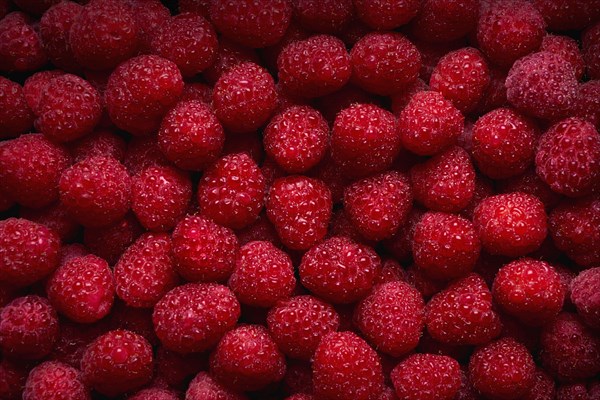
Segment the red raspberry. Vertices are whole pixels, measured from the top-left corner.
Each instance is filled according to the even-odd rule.
[[[242,63],[249,62],[256,64],[260,64],[259,58],[255,50],[242,46],[223,37],[219,39],[218,49],[215,60],[209,67],[205,69],[202,75],[209,83],[214,85],[223,73],[227,72],[232,67]]]
[[[22,392],[25,386],[29,371],[26,367],[11,361],[4,357],[0,362],[0,395],[3,399],[10,400],[22,400]]]
[[[118,329],[122,329],[130,331],[143,337],[152,345],[154,346],[158,345],[159,341],[155,333],[152,318],[152,308],[135,308],[127,306],[124,302],[116,301],[110,316],[107,319],[108,325],[107,329],[113,330]]]
[[[66,74],[61,70],[55,69],[57,70],[40,71],[33,74],[26,79],[23,86],[23,93],[31,111],[38,109],[40,100],[43,92],[50,81],[56,77]]]
[[[586,120],[595,125],[597,129],[600,129],[600,80],[593,80],[582,84],[579,87],[578,94],[577,105],[573,111],[576,116]]]
[[[80,372],[76,369],[60,362],[48,361],[39,365],[32,370],[28,376],[23,396],[23,400],[55,400],[59,399],[82,400],[90,400],[91,398],[87,388],[81,379]]]
[[[166,158],[159,147],[156,137],[134,137],[128,143],[123,162],[132,177],[133,176],[141,172],[146,168],[152,166],[159,166],[172,165]]]
[[[412,206],[412,191],[407,175],[392,171],[360,180],[347,187],[344,194],[344,209],[353,224],[364,238],[375,241],[390,238],[406,220]]]
[[[541,46],[539,50],[543,52],[550,52],[558,55],[571,64],[574,70],[576,79],[580,81],[584,73],[584,62],[577,41],[567,36],[561,36],[548,34],[543,39]]]
[[[338,34],[350,23],[353,18],[353,6],[351,0],[344,0],[340,1],[332,0],[325,1],[305,0],[292,0],[294,17],[303,28],[313,32],[332,34]]]
[[[534,168],[527,170],[521,175],[499,182],[498,188],[501,193],[522,192],[535,196],[544,204],[547,210],[554,208],[561,201],[561,196],[555,192],[551,190],[549,186],[537,175]]]
[[[192,100],[203,102],[208,105],[212,105],[212,87],[211,87],[204,83],[198,82],[194,82],[190,83],[185,83],[183,91],[180,97],[180,101],[194,101]]]
[[[167,22],[170,18],[170,10],[158,0],[125,0],[125,4],[130,11],[135,21],[138,31],[139,48],[141,53],[151,53],[151,42],[158,28]]]
[[[122,136],[110,130],[99,130],[71,143],[70,144],[70,150],[75,162],[81,161],[88,157],[99,156],[103,156],[112,157],[120,161],[123,160],[126,150],[127,145]]]
[[[391,379],[397,395],[399,399],[427,400],[431,399],[442,400],[453,400],[460,389],[461,383],[461,371],[458,362],[452,358],[443,355],[427,354],[413,354],[405,359],[392,370]]]
[[[23,359],[41,359],[50,353],[59,335],[59,322],[55,311],[46,298],[33,295],[17,298],[0,309],[0,348],[6,356]]]
[[[9,194],[14,201],[26,207],[39,208],[49,205],[58,199],[58,183],[61,175],[65,169],[69,167],[71,159],[66,149],[62,146],[51,142],[40,134],[28,134],[9,141],[0,142],[0,191]]]
[[[244,325],[230,331],[224,335],[211,355],[210,362],[210,369],[212,373],[222,384],[235,390],[242,390],[251,391],[260,389],[271,383],[282,380],[286,369],[285,357],[281,353],[265,327],[258,325]]]
[[[50,358],[55,361],[59,361],[78,369],[80,368],[80,362],[85,350],[90,343],[103,333],[105,333],[107,328],[106,320],[93,324],[81,324],[72,322],[67,319],[63,319],[60,323],[60,334],[52,352]]]
[[[157,388],[152,388],[144,389],[131,396],[126,399],[130,400],[178,400],[179,396],[174,392],[170,390],[156,387]]]
[[[42,209],[30,209],[20,208],[19,215],[22,218],[38,223],[47,227],[58,235],[63,242],[70,242],[75,240],[80,232],[80,227],[69,215],[62,203],[58,202]]]
[[[399,116],[402,111],[416,93],[429,90],[429,87],[422,79],[418,78],[405,89],[390,96],[391,100],[390,108],[395,116]]]
[[[236,393],[232,391],[227,387],[222,385],[205,372],[199,372],[190,383],[186,393],[186,400],[248,400],[245,395]],[[138,400],[146,400],[141,398]]]
[[[463,130],[464,118],[458,109],[453,106],[451,102],[443,98],[441,93],[433,91],[423,91],[414,94],[409,102],[398,117],[398,131],[400,135],[402,144],[408,150],[419,155],[433,155],[455,143]]]
[[[88,250],[92,253],[106,260],[110,265],[114,265],[122,254],[141,234],[144,231],[133,214],[129,213],[124,218],[110,225],[96,228],[84,228],[83,242]]]
[[[569,113],[573,108],[577,99],[577,80],[571,64],[558,55],[550,52],[540,52],[523,57],[515,62],[509,72],[506,80],[507,96],[508,101],[520,111],[524,113],[541,119],[554,120],[559,119]]]
[[[281,51],[277,61],[279,82],[285,91],[301,97],[313,98],[330,94],[342,88],[349,81],[351,74],[351,64],[350,57],[342,41],[336,37],[324,35],[316,35],[304,40],[293,41]]]
[[[588,395],[588,391],[584,383],[574,383],[572,384],[564,384],[558,387],[556,391],[556,395],[554,398],[557,400],[588,400],[592,398]]]
[[[12,138],[29,131],[33,124],[33,115],[25,96],[23,88],[17,83],[0,76],[0,139]]]
[[[295,250],[307,250],[323,239],[327,232],[329,222],[331,218],[332,206],[331,193],[321,180],[297,175],[276,179],[271,187],[266,204],[266,211],[269,219],[273,224],[281,240],[285,246]]]
[[[272,223],[268,219],[264,213],[261,213],[258,218],[254,223],[243,229],[235,231],[240,245],[244,245],[253,241],[267,241],[272,243],[278,247],[280,247],[280,242],[275,229]]]
[[[420,293],[415,288],[404,282],[390,282],[375,287],[371,293],[357,305],[354,315],[355,323],[364,336],[377,350],[395,357],[399,357],[408,353],[416,348],[424,327],[424,303]]]
[[[351,398],[357,400],[377,400],[383,389],[383,376],[381,364],[377,353],[362,339],[352,332],[341,332],[339,333],[330,333],[323,338],[319,344],[314,355],[312,367],[314,376],[313,380],[316,397],[325,400],[343,400]]]
[[[84,67],[93,70],[108,70],[115,67],[135,54],[138,49],[138,29],[134,17],[124,2],[108,0],[99,0],[91,2],[85,6],[72,24],[69,33],[69,44],[77,62]]]
[[[0,20],[0,70],[7,72],[13,71],[22,72],[39,70],[46,63],[47,59],[38,33],[33,24],[27,15],[21,12],[11,12]]]
[[[524,400],[555,400],[555,383],[553,379],[541,368],[537,367],[534,378],[534,382],[532,387],[528,394],[523,397]]]
[[[549,185],[552,190],[570,197],[579,197],[592,193],[600,178],[600,135],[592,123],[578,118],[569,118],[552,126],[540,139],[535,159],[537,172],[541,179]]]
[[[484,114],[497,108],[504,107],[509,103],[506,97],[506,90],[505,83],[507,72],[502,69],[492,66],[490,69],[490,81],[481,100],[474,111],[478,114]]]
[[[200,355],[192,353],[188,354],[182,354],[170,351],[161,346],[156,350],[156,367],[155,382],[160,386],[163,382],[174,388],[185,388],[187,384],[199,371],[208,369],[208,354],[204,354]]]
[[[350,53],[352,68],[352,82],[363,89],[379,95],[388,95],[399,92],[407,87],[417,79],[421,65],[421,56],[416,46],[399,33],[380,33],[374,32],[364,36],[354,45]]]
[[[571,283],[571,292],[570,297],[573,303],[576,307],[579,315],[584,322],[595,330],[600,330],[600,267],[583,270]]]
[[[564,312],[546,326],[540,335],[541,349],[540,353],[542,365],[548,373],[562,382],[578,381],[593,377],[600,372],[600,338],[585,326],[576,315]]]
[[[424,163],[415,165],[410,172],[411,182],[413,186],[415,199],[429,209],[434,211],[451,212],[457,212],[465,208],[473,198],[475,187],[475,172],[467,152],[458,146],[453,146],[429,159]]]
[[[486,343],[499,335],[502,327],[499,317],[492,308],[492,296],[482,277],[473,273],[456,281],[434,296],[427,305],[426,316],[427,329],[432,338],[443,343],[463,345],[476,345]]]
[[[491,254],[495,254],[513,257],[521,256],[538,249],[546,237],[547,233],[547,219],[543,205],[540,200],[533,196],[523,193],[516,192],[488,197],[481,202],[474,211],[473,222],[480,238],[483,248]]]
[[[345,237],[332,237],[313,247],[303,255],[299,270],[300,278],[303,285],[314,294],[328,301],[338,304],[348,304],[359,300],[368,294],[381,267],[381,262],[378,256],[372,248],[355,242]]]
[[[413,258],[417,267],[432,279],[447,280],[461,277],[472,271],[479,257],[480,249],[480,241],[471,221],[456,215],[451,214],[430,212],[425,214],[415,226],[412,247]]]
[[[217,116],[226,129],[236,133],[249,133],[256,130],[266,123],[277,106],[277,94],[274,81],[269,72],[257,64],[246,62],[231,67],[228,71],[224,72],[216,83],[213,90],[213,105]]]
[[[548,26],[549,30],[569,30],[573,29],[578,30],[582,29],[589,25],[592,21],[600,16],[600,4],[595,0],[533,0],[535,6],[543,16]]]
[[[363,0],[355,0],[354,5],[358,18],[372,29],[381,30],[389,30],[394,29],[407,23],[416,16],[420,8],[420,0],[379,0],[375,1]]]
[[[314,100],[316,107],[326,119],[330,126],[333,124],[338,113],[356,103],[367,104],[381,104],[373,95],[349,83],[341,89],[333,93],[318,98]]]
[[[383,261],[381,270],[375,280],[374,285],[378,285],[391,282],[408,282],[408,275],[406,271],[398,262],[393,259],[387,259]]]
[[[69,39],[69,34],[71,27],[83,9],[81,5],[71,1],[62,1],[54,5],[45,12],[40,20],[39,31],[41,40],[45,51],[50,61],[57,67],[71,72],[80,70],[81,68],[75,59]]]
[[[165,295],[154,307],[153,320],[156,333],[161,342],[167,349],[181,353],[200,352],[209,349],[215,345],[227,331],[234,327],[240,315],[240,305],[232,292],[225,286],[214,284],[189,283],[175,288]]]
[[[583,56],[586,64],[587,74],[591,79],[600,79],[600,55],[599,57],[600,49],[600,23],[596,23],[583,32],[582,38]],[[597,0],[596,3],[600,3]]]
[[[412,247],[414,228],[424,213],[423,210],[415,206],[410,212],[405,223],[399,227],[398,231],[394,235],[393,237],[382,242],[385,249],[395,258],[402,261],[408,261],[412,256]]]
[[[331,142],[331,153],[333,160],[343,168],[346,173],[355,176],[364,176],[383,171],[391,165],[401,148],[400,135],[397,131],[395,118],[392,113],[376,106],[371,104],[354,104],[338,113],[333,126]],[[377,153],[377,157],[372,156]]]
[[[477,26],[479,4],[477,0],[424,0],[421,9],[416,18],[412,20],[410,27],[412,34],[418,39],[431,42],[449,42],[463,37]]]
[[[209,11],[211,20],[214,24],[218,32],[227,38],[248,47],[257,48],[264,47],[276,44],[283,36],[290,22],[292,14],[292,7],[290,0],[225,0],[211,3]]]
[[[181,75],[175,63],[163,58],[152,55],[144,55],[132,58],[118,66],[110,75],[105,94],[107,111],[112,121],[119,127],[137,136],[148,135],[156,132],[165,113],[175,104],[182,92],[184,86]]]
[[[138,389],[146,384],[151,380],[153,368],[153,361],[152,348],[149,342],[141,336],[127,330],[112,330],[98,338],[88,346],[81,362],[81,368],[85,381],[93,388],[100,393],[111,397]]]

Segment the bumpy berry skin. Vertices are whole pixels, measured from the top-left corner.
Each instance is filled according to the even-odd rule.
[[[38,70],[46,63],[47,59],[38,34],[27,15],[21,12],[11,12],[0,20],[0,70],[8,72],[13,71],[21,72]]]
[[[552,190],[561,194],[571,197],[579,197],[592,193],[600,178],[600,135],[592,123],[578,118],[569,118],[552,126],[540,139],[535,160],[537,172],[541,179],[549,185]]]
[[[130,11],[135,21],[138,31],[138,36],[139,52],[143,54],[151,52],[150,43],[159,27],[166,23],[170,17],[170,10],[158,0],[125,0],[125,4]]]
[[[443,98],[442,94],[434,91],[422,91],[414,95],[398,117],[398,129],[403,147],[418,155],[433,155],[456,142],[463,129],[464,118],[458,109],[453,106],[451,102]]]
[[[25,96],[23,88],[17,83],[0,76],[0,138],[2,139],[15,137],[27,131],[32,127],[33,121],[33,115]]]
[[[81,161],[64,171],[60,178],[59,185],[60,200],[65,206],[73,218],[86,227],[95,227],[106,226],[119,220],[125,216],[130,207],[131,179],[124,166],[112,157],[95,156]]]
[[[33,295],[17,298],[0,309],[0,348],[6,356],[27,360],[40,359],[50,353],[59,335],[59,321],[55,310],[45,298]]]
[[[412,20],[410,27],[411,33],[420,40],[437,43],[442,42],[450,42],[465,36],[469,32],[473,30],[477,24],[479,4],[476,0],[425,0],[422,4],[421,9],[416,18]]]
[[[247,396],[233,392],[227,387],[218,382],[206,372],[199,372],[190,383],[185,396],[185,400],[247,400]]]
[[[266,203],[266,210],[268,218],[273,224],[283,244],[290,249],[299,250],[307,250],[323,239],[326,235],[332,211],[332,201],[330,192],[323,182],[317,179],[297,175],[276,179],[272,185]]]
[[[208,68],[203,71],[202,75],[209,84],[214,85],[220,77],[221,75],[234,66],[246,62],[251,62],[259,65],[260,61],[257,52],[253,49],[242,46],[222,36],[219,40],[218,48],[215,60]]]
[[[412,253],[416,266],[432,279],[447,280],[461,277],[472,271],[479,257],[480,251],[480,241],[471,221],[456,215],[443,213],[430,213],[425,214],[415,226],[412,247]]]
[[[574,29],[578,30],[582,29],[589,25],[594,19],[600,16],[600,12],[597,6],[599,4],[597,1],[579,0],[533,0],[535,6],[543,16],[548,26],[549,30],[557,30],[561,31]]]
[[[391,378],[398,399],[403,400],[411,399],[416,400],[453,400],[459,391],[461,384],[461,371],[458,362],[452,358],[444,355],[428,354],[413,354],[405,359],[392,370]]]
[[[89,345],[84,354],[81,363],[81,368],[84,380],[98,392],[111,397],[138,389],[148,383],[152,379],[153,365],[152,347],[149,342],[141,336],[126,330],[112,330],[101,336]]]
[[[340,400],[352,398],[358,400],[377,400],[383,389],[383,377],[382,368],[377,353],[362,339],[352,332],[329,333],[321,341],[315,352],[312,365],[315,394],[319,399],[328,400]]]
[[[244,325],[228,332],[224,335],[211,355],[210,362],[210,369],[213,375],[224,385],[241,391],[256,390],[260,389],[271,383],[280,381],[284,376],[286,368],[285,358],[278,348],[265,327],[258,325]]]
[[[233,270],[238,250],[238,241],[232,230],[218,225],[212,221],[200,216],[188,216],[179,222],[172,234],[173,244],[173,256],[177,272],[188,281],[215,282],[222,282],[229,278]]]
[[[215,284],[190,283],[185,285],[179,286],[169,292],[156,304],[153,314],[154,327],[158,337],[167,349],[181,353],[201,352],[213,347],[227,331],[234,327],[240,315],[240,306],[238,301],[231,290],[224,286]]]
[[[585,64],[577,41],[567,36],[561,36],[548,34],[543,39],[540,49],[540,51],[546,51],[557,54],[571,64],[574,70],[577,80],[579,80],[583,77]]]
[[[83,243],[90,252],[106,260],[110,265],[114,265],[125,250],[140,236],[143,231],[137,220],[133,214],[128,213],[124,218],[110,225],[94,228],[84,228]]]
[[[110,75],[105,94],[106,108],[111,119],[118,127],[136,136],[140,136],[152,134],[159,128],[162,118],[176,102],[182,93],[184,85],[181,74],[174,62],[154,55],[142,55],[130,59],[118,66]]]
[[[28,376],[23,396],[23,400],[90,400],[91,398],[88,390],[81,379],[80,372],[76,369],[66,364],[60,362],[48,361],[39,365],[32,370]]]
[[[83,8],[81,5],[71,1],[62,1],[53,6],[44,13],[40,20],[39,30],[42,43],[45,51],[53,65],[67,71],[76,71],[80,69],[80,65],[76,62],[69,40],[69,33],[71,27]]]
[[[378,256],[372,248],[355,242],[346,237],[332,237],[313,247],[303,255],[299,270],[302,285],[316,295],[330,302],[338,304],[349,304],[361,299],[368,294],[381,267],[381,262]]]
[[[417,79],[421,65],[421,57],[417,47],[402,35],[395,33],[370,33],[361,38],[353,47],[350,53],[352,68],[352,82],[367,91],[381,95],[389,95],[401,91]]]
[[[600,23],[596,23],[583,32],[582,38],[583,56],[586,64],[587,74],[591,79],[600,79],[600,56],[598,55],[600,47]]]
[[[55,69],[57,70],[40,71],[33,74],[26,79],[23,85],[23,92],[28,105],[32,111],[37,110],[43,91],[51,80],[66,73],[61,70]]]
[[[571,293],[570,297],[572,302],[575,306],[579,315],[586,324],[596,330],[600,330],[600,267],[583,270],[571,283]]]
[[[127,400],[177,400],[179,399],[178,395],[174,392],[170,390],[156,387],[151,387],[153,388],[144,389],[127,398]]]
[[[402,223],[406,221],[412,205],[412,190],[407,176],[396,171],[392,171],[360,180],[347,187],[344,194],[344,209],[349,218],[362,236],[367,239],[376,241],[389,238],[396,232]]]
[[[313,32],[332,34],[338,34],[353,20],[353,9],[352,0],[330,0],[326,1],[304,0],[292,0],[294,20],[298,22],[303,29]]]
[[[574,112],[575,115],[588,121],[595,125],[597,129],[600,129],[600,80],[591,80],[580,85],[578,91],[578,100]]]
[[[528,394],[523,397],[524,400],[555,400],[555,383],[553,379],[541,368],[537,366],[534,378],[534,382]]]
[[[416,0],[380,0],[376,1],[362,0],[353,0],[354,8],[359,19],[369,27],[378,30],[391,30],[407,23],[416,16],[420,8],[420,1]]]
[[[71,163],[71,157],[63,146],[52,143],[40,134],[28,134],[9,141],[1,142],[0,149],[0,191],[9,194],[14,201],[26,207],[33,208],[41,208],[50,204],[58,199],[58,184],[61,174]]]
[[[123,137],[111,130],[100,129],[80,139],[70,143],[69,148],[75,162],[79,162],[86,158],[94,156],[109,156],[121,161],[123,160],[127,145]]]
[[[357,305],[354,315],[354,320],[358,328],[364,336],[377,350],[395,357],[399,357],[406,354],[416,348],[424,327],[424,304],[422,296],[415,288],[404,282],[397,281],[383,284],[375,287],[371,293]]]
[[[330,94],[342,88],[349,81],[351,74],[351,64],[350,57],[342,41],[336,37],[324,35],[317,35],[304,40],[293,41],[285,47],[279,55],[277,62],[279,82],[286,92],[302,97],[312,98]]]
[[[487,343],[501,333],[501,323],[499,317],[492,308],[492,296],[482,277],[473,273],[456,281],[434,296],[427,305],[426,316],[426,323],[429,334],[436,340],[445,343],[463,345],[475,345]]]
[[[547,231],[547,220],[543,203],[534,196],[523,193],[516,192],[488,197],[479,204],[474,211],[473,222],[480,238],[483,248],[491,254],[503,255],[511,257],[521,256],[537,249],[546,237]]]

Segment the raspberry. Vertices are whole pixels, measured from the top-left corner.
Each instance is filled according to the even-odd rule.
[[[11,361],[4,357],[0,362],[0,395],[3,399],[10,400],[22,400],[22,392],[25,386],[29,371],[26,367]]]
[[[172,234],[173,246],[173,254],[176,270],[183,277],[189,281],[217,282],[226,281],[233,271],[238,250],[238,242],[234,233],[229,229],[218,225],[210,220],[200,216],[188,216],[179,222]]]
[[[100,393],[111,397],[138,389],[146,384],[151,380],[153,364],[152,348],[149,342],[141,336],[127,330],[112,330],[98,338],[87,347],[81,362],[81,368],[85,381],[93,388]]]
[[[164,155],[178,167],[187,170],[202,170],[217,159],[223,148],[225,138],[223,128],[209,105],[196,101],[188,101],[179,103],[167,113],[161,124],[158,134],[158,144]]]
[[[118,66],[110,75],[105,93],[106,107],[111,120],[120,128],[138,136],[153,134],[159,128],[162,118],[176,102],[182,93],[184,85],[181,75],[176,64],[166,59],[153,55],[143,55],[132,58]]]
[[[257,48],[264,47],[276,44],[283,36],[290,22],[292,14],[292,7],[290,0],[226,0],[224,1],[212,2],[209,9],[210,17],[218,32],[227,38],[248,47]]]
[[[412,191],[407,175],[392,171],[360,180],[347,187],[344,194],[344,209],[353,224],[364,238],[375,241],[390,238],[406,220],[412,206]]]
[[[72,72],[77,71],[81,68],[75,59],[69,39],[69,33],[73,24],[83,9],[81,5],[71,1],[61,1],[54,5],[46,11],[40,19],[39,32],[43,47],[49,59],[56,67]]]
[[[21,12],[11,12],[0,20],[0,70],[7,72],[13,71],[22,72],[39,70],[46,63],[47,59],[39,35],[29,17],[25,14]]]
[[[374,285],[378,285],[391,282],[408,282],[408,277],[407,273],[399,263],[393,259],[387,259],[383,261],[381,270],[375,280]]]
[[[473,354],[469,362],[469,374],[474,387],[486,397],[496,399],[519,399],[526,395],[533,387],[535,376],[535,365],[532,357],[526,347],[510,338],[504,338],[477,349]]]
[[[589,269],[581,272],[571,283],[571,293],[570,297],[578,312],[582,320],[593,329],[600,330],[600,267]]]
[[[360,0],[355,0],[354,3],[355,10],[359,19],[371,28],[378,30],[392,30],[407,23],[416,16],[420,8],[420,1],[416,0],[380,0],[376,1]]]
[[[541,368],[537,367],[534,377],[534,382],[532,387],[528,394],[522,399],[526,400],[553,400],[555,395],[555,383],[553,379]]]
[[[79,369],[81,359],[85,350],[90,343],[103,333],[105,333],[107,326],[105,320],[94,324],[81,324],[72,322],[67,319],[63,319],[60,323],[60,333],[50,357],[53,361],[59,361]]]
[[[203,71],[202,75],[208,83],[214,85],[223,73],[227,72],[232,67],[242,63],[249,62],[256,64],[261,64],[258,55],[255,50],[242,46],[223,37],[219,39],[218,48],[215,60],[210,66]]]
[[[205,372],[199,372],[190,383],[186,393],[186,400],[247,400],[246,395],[238,394],[232,391],[227,387],[222,385]],[[145,399],[140,398],[139,400],[143,400]]]
[[[295,394],[285,398],[285,400],[315,400],[315,397],[311,394],[297,393]]]
[[[171,230],[182,219],[186,212],[192,195],[192,184],[189,175],[173,167],[163,166],[153,166],[145,169],[132,179],[132,210],[144,228],[154,231],[164,231]]]
[[[592,123],[578,118],[569,118],[552,126],[540,139],[535,160],[537,172],[541,179],[549,185],[552,190],[570,197],[580,197],[591,193],[600,178],[600,135]]]
[[[480,275],[472,273],[456,281],[434,296],[427,305],[426,314],[426,321],[427,329],[432,338],[443,343],[463,345],[476,345],[486,343],[499,335],[502,327],[499,317],[492,308],[492,296],[483,279]]]
[[[536,173],[534,168],[526,170],[523,174],[506,180],[500,181],[498,187],[502,193],[521,192],[535,196],[543,203],[547,210],[554,208],[561,201],[561,196],[555,192],[553,192],[547,184],[541,180],[539,176]]]
[[[0,191],[9,194],[14,201],[26,207],[39,208],[49,205],[58,199],[58,183],[61,175],[65,169],[69,167],[71,159],[66,149],[62,146],[51,142],[40,134],[28,134],[9,141],[1,142],[0,147]]]
[[[290,176],[275,180],[271,187],[266,203],[266,210],[268,218],[273,224],[283,244],[291,249],[298,250],[307,250],[323,239],[326,235],[329,222],[331,217],[332,207],[331,193],[321,180],[301,176]]]
[[[579,0],[533,0],[535,6],[543,16],[548,25],[549,30],[561,30],[582,29],[589,25],[592,21],[600,16],[599,5],[597,1]]]
[[[146,168],[152,166],[159,166],[172,165],[166,158],[160,149],[157,142],[156,137],[133,137],[128,143],[123,162],[131,176],[133,176],[141,172]]]
[[[265,327],[258,325],[244,325],[230,331],[224,335],[211,355],[210,362],[210,369],[214,376],[225,386],[238,390],[257,390],[271,383],[280,381],[284,376],[286,367],[285,358],[281,353]]]
[[[211,24],[202,16],[190,13],[183,13],[166,20],[153,34],[150,46],[152,53],[156,54],[175,63],[183,76],[190,77],[203,71],[213,63],[217,54],[218,43],[216,34]]]
[[[441,93],[433,91],[423,91],[414,94],[409,102],[398,117],[398,131],[400,135],[402,145],[411,152],[420,155],[433,155],[455,143],[463,129],[464,119],[459,110],[454,107],[451,102],[443,98]]]
[[[585,384],[581,383],[575,383],[573,384],[565,384],[558,387],[556,391],[556,395],[555,399],[560,400],[587,400],[592,398],[588,395],[588,391]]]
[[[364,176],[383,171],[389,167],[401,149],[400,136],[396,129],[396,121],[392,113],[376,106],[371,104],[354,104],[338,113],[333,126],[331,141],[331,155],[334,161],[342,167],[345,172],[354,176]],[[377,153],[377,157],[372,156]]]
[[[413,207],[409,214],[405,223],[399,227],[398,231],[394,235],[393,237],[382,242],[385,248],[392,256],[401,261],[405,261],[411,258],[414,229],[416,225],[424,213],[424,211],[417,207]]]
[[[421,65],[421,57],[417,47],[402,35],[395,33],[370,33],[362,37],[353,47],[350,53],[352,68],[352,82],[363,89],[379,95],[389,95],[398,92],[407,87],[417,79]]]
[[[62,70],[58,70],[41,71],[34,73],[25,80],[23,87],[23,92],[26,101],[32,111],[34,111],[38,109],[41,97],[44,90],[51,80],[64,74]]]
[[[167,349],[181,353],[199,352],[204,351],[214,346],[226,332],[234,327],[240,315],[240,305],[232,292],[225,286],[214,284],[199,284],[191,283],[177,287],[166,294],[154,307],[153,320],[156,333],[161,342]]]
[[[318,111],[308,106],[291,106],[273,118],[263,132],[263,137],[265,152],[282,168],[289,173],[304,173],[316,165],[325,157],[329,142],[329,128],[326,121]]]
[[[447,356],[431,354],[413,354],[405,359],[392,370],[391,379],[397,395],[399,399],[427,400],[431,399],[446,400],[453,400],[460,389],[461,383],[461,372],[460,367],[457,361]]]
[[[472,271],[479,257],[480,249],[480,242],[472,223],[467,219],[451,214],[430,212],[425,214],[415,226],[412,247],[412,253],[416,266],[432,279],[447,280],[461,277]]]
[[[84,7],[72,24],[69,33],[69,42],[76,60],[81,66],[94,70],[108,70],[115,67],[135,54],[138,49],[138,29],[133,16],[129,9],[123,2],[108,0],[99,0],[91,2]]]
[[[178,395],[174,392],[170,390],[161,388],[147,388],[149,389],[144,389],[129,397],[128,396],[128,400],[177,400],[179,399]]]
[[[381,262],[378,256],[372,248],[355,242],[345,237],[332,237],[318,244],[305,253],[299,267],[300,278],[303,286],[316,295],[328,301],[338,304],[348,304],[359,300],[368,294],[381,267]]]
[[[378,355],[365,341],[353,333],[349,332],[341,332],[339,333],[330,333],[323,338],[319,344],[314,355],[312,367],[314,376],[313,380],[316,397],[325,400],[341,400],[351,398],[357,400],[376,400],[383,390],[383,376],[382,369]]]
[[[139,48],[141,53],[151,53],[151,42],[158,28],[167,22],[170,18],[170,10],[158,0],[125,0],[125,4],[130,11],[135,21],[138,31]]]
[[[584,72],[584,61],[577,42],[573,39],[567,36],[561,36],[548,34],[543,39],[543,40],[539,51],[555,53],[571,64],[574,70],[576,79],[580,81],[583,76]]]
[[[558,55],[550,52],[540,52],[523,57],[515,62],[509,72],[506,80],[507,96],[508,101],[521,112],[542,119],[555,120],[565,116],[573,108],[577,98],[577,80],[571,64]]]
[[[106,260],[110,265],[114,265],[122,254],[141,234],[144,231],[133,214],[128,213],[124,218],[110,225],[96,228],[84,228],[83,241],[87,249],[92,253]]]
[[[582,323],[578,317],[574,314],[563,312],[545,327],[540,336],[541,348],[540,354],[542,365],[548,373],[562,382],[578,381],[593,377],[600,371],[600,339]]]
[[[98,130],[80,139],[75,141],[70,144],[70,150],[75,162],[81,161],[88,157],[99,156],[103,156],[112,157],[120,161],[123,160],[126,150],[127,145],[123,137],[110,130]]]
[[[91,397],[80,376],[80,372],[74,368],[61,362],[47,361],[37,366],[31,371],[27,380],[23,396],[23,400],[55,400],[59,399],[82,400],[89,400]]]
[[[390,96],[391,102],[390,108],[395,116],[399,116],[401,112],[406,106],[413,96],[416,93],[429,90],[429,87],[422,79],[418,78],[414,82],[401,91],[393,94]]]
[[[0,309],[0,348],[6,356],[28,360],[33,359],[41,359],[50,353],[59,335],[59,322],[55,311],[46,298],[33,295],[24,296],[15,299]]]
[[[0,76],[0,138],[5,139],[15,137],[28,131],[33,126],[33,115],[25,96],[23,88],[17,83]]]
[[[309,31],[330,34],[338,34],[350,23],[353,18],[353,6],[351,0],[344,0],[340,1],[332,0],[325,1],[305,0],[293,0],[292,2],[294,16],[301,26]]]
[[[71,219],[62,203],[58,202],[42,209],[30,209],[20,208],[19,213],[20,217],[40,224],[45,226],[57,234],[63,242],[70,242],[75,239],[80,231],[80,227],[76,222]]]
[[[473,198],[475,187],[475,172],[467,152],[458,146],[453,146],[431,158],[423,163],[415,165],[410,172],[411,182],[413,186],[415,199],[426,207],[434,211],[451,212],[457,212],[465,208]]]
[[[277,106],[277,93],[273,79],[265,69],[258,65],[250,62],[246,62],[233,66],[227,71],[223,73],[216,83],[213,90],[213,105],[217,116],[227,130],[237,133],[249,133],[256,130],[266,123]]]
[[[350,57],[342,41],[336,37],[324,35],[316,35],[304,40],[294,41],[287,45],[280,53],[277,61],[279,82],[285,91],[301,97],[313,98],[330,94],[342,88],[349,81],[351,74],[351,64]]]
[[[600,56],[598,55],[600,47],[600,22],[590,27],[583,33],[582,37],[583,57],[586,64],[587,74],[591,79],[600,79]]]
[[[463,37],[477,26],[479,4],[477,0],[424,0],[421,9],[416,18],[412,20],[410,27],[412,34],[418,39],[431,42],[449,42]]]
[[[212,105],[212,87],[211,87],[204,83],[198,82],[194,82],[190,83],[185,83],[183,91],[180,97],[180,101],[191,101],[193,100],[203,102],[208,105]]]
[[[497,108],[504,107],[509,103],[506,97],[506,90],[505,83],[507,72],[502,69],[493,66],[489,69],[490,73],[490,82],[486,89],[484,94],[474,111],[478,114],[484,114]]]
[[[543,205],[540,200],[533,196],[523,193],[517,192],[493,196],[483,199],[474,211],[473,222],[480,238],[483,248],[491,254],[495,254],[513,257],[521,256],[538,249],[546,237],[547,233],[547,219]]]
[[[594,80],[581,84],[579,87],[577,105],[573,111],[575,115],[588,121],[595,125],[597,129],[600,129],[600,80]]]

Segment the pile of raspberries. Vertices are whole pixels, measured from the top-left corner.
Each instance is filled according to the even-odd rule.
[[[517,400],[600,400],[600,0],[182,0],[175,2],[152,0],[0,0],[0,400]]]

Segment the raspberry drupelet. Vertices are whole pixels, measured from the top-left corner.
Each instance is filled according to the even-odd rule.
[[[18,136],[28,131],[33,126],[33,114],[27,101],[24,89],[21,85],[6,78],[0,76],[0,139],[6,139]]]
[[[15,71],[20,72],[34,71],[38,70],[45,64],[47,60],[38,31],[34,27],[33,22],[28,15],[18,11],[13,11],[0,20],[0,71],[7,72]]]
[[[359,19],[371,28],[378,30],[389,30],[394,29],[407,23],[416,16],[420,8],[420,0],[379,0],[375,1],[367,0],[353,0],[355,11]]]
[[[571,291],[570,298],[582,320],[589,326],[596,330],[600,330],[600,267],[596,267],[580,272],[571,283]]]
[[[39,30],[42,43],[45,51],[50,61],[57,67],[70,72],[75,72],[80,71],[81,67],[75,58],[70,42],[69,35],[71,27],[83,9],[83,6],[75,2],[69,1],[61,1],[49,8],[43,15],[40,20]]]
[[[91,400],[90,393],[82,379],[80,371],[64,363],[53,361],[46,361],[33,369],[28,376],[23,395],[23,400],[54,400],[59,399],[82,400]]]
[[[222,400],[247,400],[247,396],[235,392],[218,382],[206,372],[199,372],[190,383],[185,395],[186,400],[205,400],[209,399]]]

